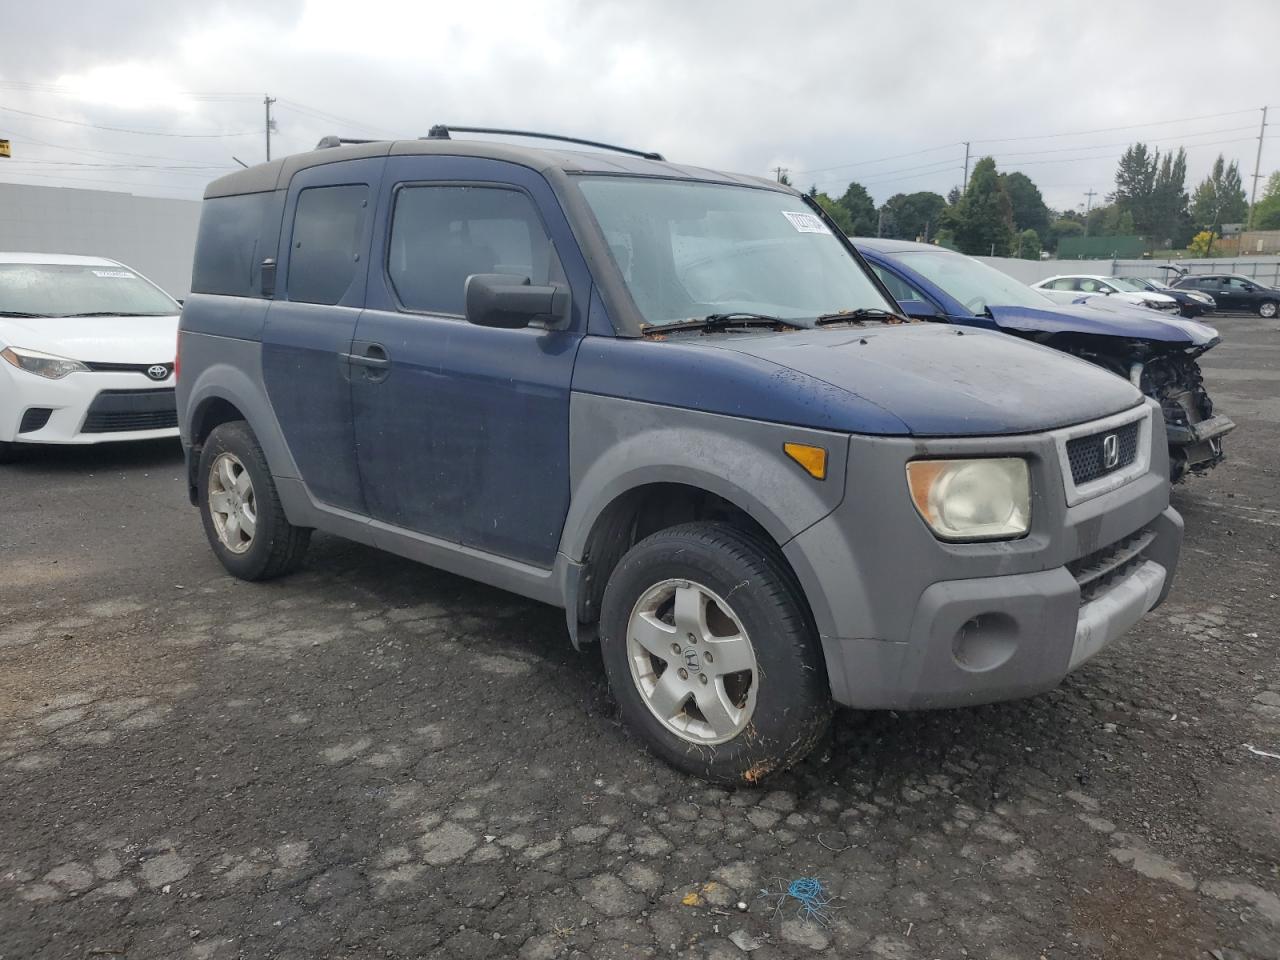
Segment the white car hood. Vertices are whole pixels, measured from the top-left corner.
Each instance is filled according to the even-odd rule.
[[[177,314],[166,316],[62,318],[24,318],[0,317],[0,345],[25,348],[83,362],[148,364],[172,362],[175,356],[178,319]]]

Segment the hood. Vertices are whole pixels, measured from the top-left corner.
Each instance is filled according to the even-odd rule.
[[[173,361],[176,349],[178,315],[137,317],[37,318],[0,317],[0,345],[25,348],[83,362],[146,364]]]
[[[1203,346],[1218,338],[1215,328],[1192,321],[1161,315],[1151,310],[1122,303],[1111,302],[1109,298],[1090,297],[1082,302],[1057,305],[1045,308],[1018,306],[989,306],[988,310],[999,328],[1018,332],[1075,333],[1153,341],[1174,345]]]
[[[1129,409],[1142,401],[1142,394],[1127,381],[1096,366],[1051,349],[999,334],[938,324],[913,324],[862,328],[828,328],[762,335],[731,335],[702,339],[703,344],[753,357],[819,380],[883,409],[902,421],[911,434],[921,436],[953,436],[1031,433],[1083,422]]]

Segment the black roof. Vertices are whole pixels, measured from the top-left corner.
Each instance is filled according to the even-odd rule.
[[[555,170],[568,174],[608,174],[682,179],[769,188],[790,193],[795,191],[766,178],[730,173],[665,161],[652,160],[610,152],[549,149],[515,146],[503,143],[449,139],[379,141],[321,149],[293,155],[238,171],[213,181],[205,190],[205,198],[269,191],[286,187],[295,173],[313,167],[346,160],[385,156],[418,155],[468,156],[509,161],[541,171]]]

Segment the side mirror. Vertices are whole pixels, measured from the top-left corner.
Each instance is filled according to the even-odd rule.
[[[936,320],[940,318],[937,310],[930,303],[920,300],[902,300],[898,302],[903,313],[912,319],[927,320]]]
[[[531,278],[506,274],[474,274],[467,277],[464,296],[467,322],[481,326],[509,329],[525,328],[533,321],[545,318],[552,327],[568,320],[569,312],[569,289],[562,284],[532,285]]]

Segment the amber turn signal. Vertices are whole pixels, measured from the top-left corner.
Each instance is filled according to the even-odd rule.
[[[795,443],[784,443],[784,452],[816,479],[824,480],[826,476],[827,452],[824,448],[807,444]]]

